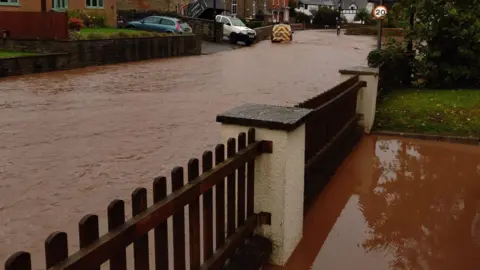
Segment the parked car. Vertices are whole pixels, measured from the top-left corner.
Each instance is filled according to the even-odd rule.
[[[150,16],[138,21],[132,21],[127,23],[125,27],[127,28],[148,31],[152,31],[170,33],[188,33],[192,32],[192,28],[188,24],[177,18],[162,16]]]
[[[235,44],[239,41],[244,42],[248,46],[254,42],[256,38],[256,31],[252,29],[247,27],[240,19],[234,17],[221,15],[216,15],[216,21],[223,23],[223,36],[229,38],[230,43]]]

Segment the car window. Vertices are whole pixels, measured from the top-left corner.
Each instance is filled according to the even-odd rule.
[[[159,19],[158,17],[148,17],[144,19],[144,22],[147,23],[156,23],[160,20]]]
[[[225,24],[230,23],[230,20],[229,22],[228,18],[223,17],[221,22]]]
[[[236,18],[232,18],[231,21],[232,21],[232,25],[235,26],[245,26],[245,25],[240,19]]]
[[[222,22],[222,17],[217,15],[216,18],[217,23],[218,22]]]
[[[173,26],[176,24],[171,20],[167,19],[163,18],[165,19],[162,19],[160,23],[164,25],[168,25]]]

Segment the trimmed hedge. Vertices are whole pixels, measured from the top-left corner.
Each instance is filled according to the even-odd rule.
[[[374,36],[378,35],[378,30],[377,26],[367,26],[365,27],[347,28],[345,34],[348,35],[370,35]],[[404,30],[401,28],[383,28],[382,32],[382,36],[404,36],[405,34]]]

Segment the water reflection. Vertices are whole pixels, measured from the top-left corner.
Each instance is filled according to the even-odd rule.
[[[478,146],[459,145],[426,141],[385,138],[371,136],[364,139],[344,163],[335,176],[320,195],[306,215],[304,237],[284,269],[311,269],[315,270],[352,269],[420,269],[425,270],[480,269],[480,174],[477,169],[480,164],[480,150]]]
[[[480,198],[480,177],[476,169],[480,162],[480,149],[456,146],[448,144],[378,139],[375,144],[374,172],[371,193],[360,194],[359,205],[370,230],[361,246],[368,252],[387,252],[396,258],[389,262],[391,269],[468,269],[478,269],[480,262],[477,255],[480,247],[475,241],[475,237],[476,219]]]

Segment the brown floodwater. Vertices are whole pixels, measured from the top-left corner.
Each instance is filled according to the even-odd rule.
[[[480,269],[480,146],[475,146],[389,137],[368,136],[363,139],[352,153],[345,161],[308,211],[304,223],[304,236],[288,263],[282,270],[385,270],[389,269],[452,270],[460,269],[469,270]]]
[[[190,157],[199,157],[204,150],[209,150],[220,140],[219,127],[215,120],[216,114],[246,102],[272,104],[293,104],[320,93],[338,83],[340,69],[365,63],[366,56],[375,42],[370,37],[354,36],[336,36],[333,32],[305,31],[296,33],[292,44],[273,44],[264,41],[252,47],[204,56],[165,59],[9,78],[0,80],[0,263],[18,249],[32,252],[35,265],[43,266],[43,240],[53,231],[66,231],[73,246],[77,245],[77,222],[86,213],[99,213],[101,221],[105,221],[106,206],[113,199],[128,199],[132,191],[141,185],[150,189],[153,176],[166,175],[175,165],[185,165]],[[103,223],[101,233],[106,228]]]

